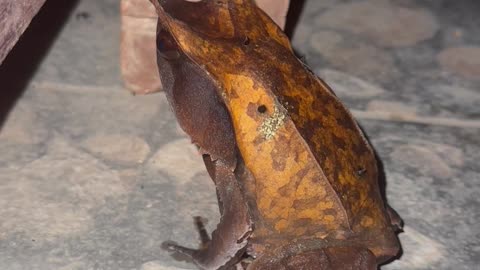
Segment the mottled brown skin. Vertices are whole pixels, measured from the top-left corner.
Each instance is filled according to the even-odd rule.
[[[275,24],[250,0],[228,0],[192,2],[181,0],[167,0],[160,3],[153,0],[159,14],[158,49],[158,63],[162,66],[161,75],[169,100],[181,126],[189,134],[204,156],[207,169],[216,186],[222,218],[211,239],[204,240],[204,247],[196,251],[171,244],[166,245],[171,249],[187,254],[201,269],[226,269],[232,267],[254,269],[373,269],[397,254],[399,246],[390,217],[379,191],[375,155],[352,116],[327,85],[313,74],[295,56],[287,38]]]

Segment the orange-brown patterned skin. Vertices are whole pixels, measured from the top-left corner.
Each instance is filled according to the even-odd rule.
[[[375,155],[352,116],[327,85],[313,74],[305,65],[296,58],[287,38],[269,17],[248,0],[210,1],[191,3],[171,0],[157,6],[161,26],[169,32],[182,54],[201,69],[216,86],[217,93],[223,102],[230,117],[240,162],[236,171],[236,178],[243,193],[255,228],[249,238],[250,255],[261,256],[273,248],[303,241],[312,248],[350,246],[363,248],[375,256],[379,262],[397,253],[398,245],[379,190]],[[200,14],[187,10],[202,10]]]

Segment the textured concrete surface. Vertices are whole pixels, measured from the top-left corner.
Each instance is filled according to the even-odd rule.
[[[0,132],[0,269],[56,269],[149,270],[192,269],[192,265],[174,260],[160,248],[160,242],[170,239],[193,246],[197,244],[191,216],[197,215],[207,216],[211,230],[219,219],[214,189],[197,153],[177,126],[163,94],[132,97],[121,85],[119,73],[119,9],[117,0],[80,0],[75,6],[47,7],[23,39],[0,69],[3,125]],[[401,259],[381,268],[390,270],[477,269],[480,262],[480,79],[480,3],[475,0],[452,1],[374,0],[359,1],[307,0],[293,39],[296,49],[317,72],[329,82],[357,117],[371,139],[383,162],[387,180],[387,194],[389,201],[405,220],[405,232],[400,235],[404,251]],[[58,34],[39,30],[39,21],[57,27]],[[62,16],[68,20],[63,27]]]

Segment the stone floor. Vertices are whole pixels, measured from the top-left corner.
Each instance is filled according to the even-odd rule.
[[[122,86],[119,73],[119,0],[87,0],[71,1],[51,0],[0,69],[1,92],[0,131],[0,269],[17,270],[85,269],[120,270],[192,269],[192,265],[174,260],[159,247],[161,242],[170,238],[194,246],[197,242],[191,218],[195,214],[209,217],[209,229],[215,226],[218,215],[214,190],[196,151],[178,128],[163,95],[131,96]],[[346,0],[306,0],[292,43],[313,69],[330,83],[341,98],[352,110],[369,136],[383,161],[387,178],[387,197],[406,222],[405,232],[400,235],[403,246],[403,257],[381,268],[390,270],[451,269],[479,269],[480,259],[480,72],[480,2],[476,0],[447,1],[385,0],[350,1]]]

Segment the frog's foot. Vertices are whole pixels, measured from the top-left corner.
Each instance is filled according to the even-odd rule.
[[[161,246],[168,251],[174,253],[171,255],[182,255],[197,265],[201,269],[235,269],[235,264],[239,263],[239,258],[243,253],[244,248],[246,247],[248,236],[250,232],[251,223],[241,224],[243,220],[234,219],[238,216],[245,218],[239,211],[233,211],[230,213],[237,213],[232,217],[222,218],[217,228],[212,234],[211,239],[205,228],[203,219],[200,217],[195,217],[194,222],[200,237],[200,248],[194,249],[182,246],[170,241],[164,242]],[[232,225],[229,221],[233,220]]]
[[[166,250],[172,253],[179,253],[188,257],[191,259],[196,250],[182,246],[178,245],[176,242],[172,241],[166,241],[162,243],[162,249]]]
[[[203,250],[207,249],[208,246],[211,241],[211,239],[205,227],[205,223],[203,218],[199,216],[195,216],[194,219],[195,226],[199,234],[200,240],[201,241],[199,249],[194,249],[185,247],[178,244],[172,241],[167,241],[162,244],[162,248],[170,252],[179,253],[188,257],[194,261],[197,254]]]
[[[200,269],[227,269],[238,263],[246,248],[250,234],[253,230],[253,226],[244,197],[237,183],[237,180],[232,168],[222,165],[218,160],[215,165],[214,176],[220,208],[221,217],[216,229],[212,232],[211,238],[205,229],[204,223],[200,217],[195,217],[194,220],[201,239],[201,245],[199,249],[194,249],[183,247],[171,242],[164,243],[163,245],[167,250],[183,254],[190,258]]]

